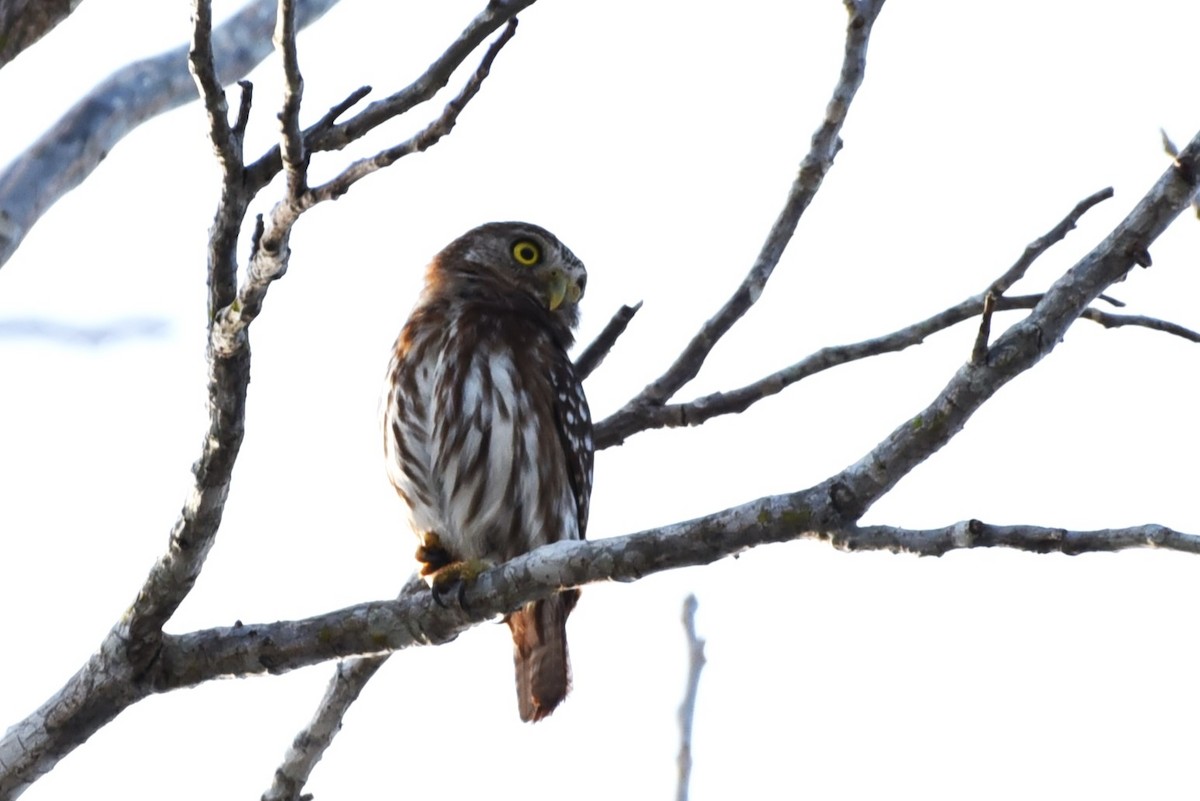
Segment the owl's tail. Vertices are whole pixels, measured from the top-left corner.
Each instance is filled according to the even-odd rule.
[[[573,589],[563,591],[549,598],[529,603],[505,618],[513,635],[516,684],[520,717],[524,721],[538,721],[550,714],[564,698],[570,689],[570,673],[566,634],[566,621],[578,598],[580,591]]]

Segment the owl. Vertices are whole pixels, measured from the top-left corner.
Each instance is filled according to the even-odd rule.
[[[387,374],[382,416],[386,466],[389,479],[408,510],[409,522],[419,541],[415,557],[439,604],[449,591],[460,590],[482,570],[554,541],[584,539],[593,471],[592,423],[583,388],[568,357],[588,276],[582,262],[550,232],[525,222],[498,222],[471,229],[436,255],[426,270],[424,289],[395,344]],[[569,691],[570,677],[565,625],[580,592],[570,588],[511,612],[505,619],[512,633],[519,713],[523,721],[538,721],[553,711]]]

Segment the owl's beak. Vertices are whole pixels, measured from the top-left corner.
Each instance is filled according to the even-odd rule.
[[[568,298],[573,302],[577,301],[582,294],[576,281],[561,270],[555,269],[547,278],[547,306],[552,311],[557,310]]]

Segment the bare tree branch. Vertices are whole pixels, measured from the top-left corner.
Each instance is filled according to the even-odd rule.
[[[250,201],[261,188],[249,185],[243,159],[243,136],[250,109],[250,87],[244,86],[237,120],[230,126],[228,108],[215,65],[210,0],[194,0],[193,37],[187,60],[207,111],[213,148],[222,169],[222,192],[209,237],[208,266],[209,308],[209,423],[199,460],[192,466],[196,481],[171,534],[169,549],[150,572],[134,603],[105,639],[99,651],[57,694],[0,738],[0,800],[16,796],[84,740],[135,701],[161,688],[163,660],[169,658],[162,628],[193,587],[218,532],[235,460],[242,443],[250,363],[248,327],[260,312],[270,284],[286,272],[289,257],[288,240],[293,225],[306,209],[329,196],[303,188],[303,150],[293,166],[285,196],[265,219],[259,218],[245,280],[238,286],[237,243]],[[437,121],[418,136],[422,151],[448,133],[459,112],[476,93],[496,54],[513,33],[514,20],[507,31],[493,43],[467,86]],[[283,54],[286,77],[282,136],[291,158],[297,155],[300,81],[295,52]],[[341,714],[332,707],[312,723],[315,738],[331,738]],[[324,746],[288,758],[294,770],[283,777],[296,777],[319,758]],[[294,48],[295,27],[289,23],[291,0],[282,0],[281,45]],[[325,116],[319,124],[332,125],[338,111],[362,95],[361,89]],[[331,701],[352,702],[342,690],[331,695]],[[354,673],[364,682],[372,671],[362,667]],[[498,11],[506,4],[494,3],[488,9]],[[347,654],[382,650],[368,647]]]
[[[357,181],[382,168],[389,166],[400,158],[415,152],[423,152],[451,132],[460,113],[477,93],[490,72],[491,67],[499,52],[515,33],[518,21],[514,16],[508,22],[503,32],[490,45],[476,70],[461,91],[445,107],[440,115],[422,130],[404,142],[381,151],[371,157],[354,162],[334,178],[305,194],[304,201],[306,207],[340,197]]]
[[[715,316],[706,322],[665,372],[619,410],[600,425],[610,431],[624,431],[630,418],[635,417],[647,407],[660,406],[697,375],[708,355],[716,344],[758,299],[791,238],[802,215],[819,189],[842,143],[839,134],[855,95],[865,76],[867,46],[873,24],[883,5],[883,0],[864,0],[860,2],[846,2],[849,17],[841,72],[821,125],[813,135],[810,148],[800,165],[799,173],[790,190],[786,201],[752,267],[738,288]]]
[[[0,69],[48,33],[75,10],[81,0],[0,0]]]
[[[246,171],[241,142],[251,104],[247,86],[233,126],[214,62],[209,1],[195,0],[195,28],[189,61],[208,113],[212,142],[222,166],[222,193],[209,244],[209,426],[194,472],[195,482],[171,535],[169,550],[153,568],[135,602],[80,671],[53,697],[0,738],[0,799],[13,798],[123,709],[150,694],[198,684],[217,677],[281,672],[331,659],[370,654],[341,666],[314,718],[294,743],[265,798],[295,798],[340,726],[343,714],[389,651],[447,641],[471,626],[570,586],[609,580],[632,581],[662,570],[708,563],[766,543],[815,538],[845,549],[882,549],[935,555],[957,548],[1001,546],[1067,553],[1153,546],[1200,554],[1200,537],[1159,526],[1076,532],[1033,526],[991,526],[973,520],[929,532],[856,524],[875,501],[950,439],[1000,387],[1039,362],[1079,317],[1130,325],[1136,317],[1102,314],[1089,306],[1136,264],[1149,265],[1149,245],[1194,197],[1200,158],[1200,134],[1178,155],[1172,167],[1111,235],[1041,295],[1029,300],[1002,296],[1029,266],[1001,277],[999,287],[932,318],[934,329],[956,315],[979,315],[990,298],[996,309],[1029,308],[1031,313],[992,343],[982,334],[974,354],[925,410],[902,424],[861,460],[812,488],[760,499],[681,523],[601,541],[556,542],[488,571],[467,588],[462,607],[441,608],[421,585],[411,586],[397,600],[366,603],[309,618],[167,635],[161,629],[193,585],[216,535],[243,431],[250,360],[248,326],[260,312],[268,287],[287,270],[289,232],[307,205],[335,197],[366,173],[351,167],[322,190],[306,188],[303,171],[308,152],[338,147],[407,107],[430,98],[481,40],[507,21],[509,27],[490,47],[465,89],[424,132],[376,157],[424,149],[449,131],[516,25],[512,15],[532,2],[494,0],[417,83],[342,124],[335,121],[364,94],[357,92],[301,135],[298,122],[300,85],[289,14],[292,0],[281,0],[280,38],[289,79],[280,146]],[[642,411],[667,411],[665,403],[697,374],[715,343],[756,301],[841,143],[837,135],[862,76],[867,38],[883,0],[848,0],[851,16],[841,81],[785,206],[745,282],[660,378],[619,411],[643,426]],[[257,227],[246,279],[238,286],[236,248],[250,198],[288,163],[287,195]],[[580,360],[594,369],[627,322],[614,320]],[[596,436],[601,447],[621,441],[621,421],[610,418]],[[925,322],[880,339],[906,348]],[[844,361],[879,344],[875,341],[828,351]],[[705,413],[695,402],[674,407],[685,424]],[[767,391],[789,378],[781,370],[758,389]],[[1178,325],[1169,333],[1196,336]]]
[[[1066,217],[1047,233],[1030,243],[1012,267],[996,280],[983,294],[1003,295],[1024,276],[1033,263],[1052,246],[1062,240],[1070,231],[1074,229],[1083,215],[1092,208],[1100,203],[1113,197],[1114,192],[1112,187],[1106,187],[1081,200]]]
[[[798,540],[822,541],[846,551],[878,550],[932,556],[968,548],[1005,547],[1036,553],[1059,552],[1071,555],[1149,547],[1200,554],[1200,536],[1153,524],[1125,528],[1079,531],[1037,526],[992,526],[971,520],[929,531],[883,526],[826,526],[840,514],[825,484],[794,493],[766,497],[695,519],[618,537],[588,541],[562,541],[539,548],[485,572],[466,591],[464,608],[439,606],[425,587],[412,587],[395,600],[364,603],[304,619],[207,629],[179,635],[165,635],[162,656],[138,688],[141,695],[193,686],[219,677],[278,674],[332,659],[448,642],[475,625],[566,587],[609,581],[631,582],[665,570],[707,564],[761,545]]]
[[[691,745],[695,706],[698,694],[699,679],[706,661],[704,653],[705,640],[698,637],[695,626],[695,614],[699,603],[694,594],[689,594],[684,601],[682,619],[688,647],[688,673],[684,698],[679,708],[680,746],[677,762],[678,773],[676,801],[687,801],[689,796],[692,761]]]
[[[241,186],[242,140],[230,125],[225,97],[214,68],[211,35],[211,5],[209,0],[194,0],[194,39],[187,58],[208,113],[211,140],[223,174],[221,198],[209,235],[208,272],[209,302],[209,372],[208,401],[210,420],[199,459],[193,466],[195,484],[172,531],[169,549],[151,571],[130,610],[114,631],[125,642],[132,665],[140,665],[154,658],[161,636],[161,629],[193,587],[219,528],[232,471],[243,437],[246,393],[249,381],[249,349],[244,337],[233,347],[222,336],[222,314],[237,295],[237,241],[250,199]]]
[[[602,331],[580,354],[575,361],[575,370],[580,380],[586,379],[604,360],[617,340],[624,332],[635,314],[641,309],[642,304],[640,300],[635,306],[624,305],[616,312]]]
[[[340,149],[365,135],[381,124],[400,115],[430,99],[448,83],[452,74],[489,35],[513,19],[518,12],[533,4],[534,0],[492,0],[482,12],[475,17],[454,43],[410,85],[386,98],[372,103],[344,123],[335,123],[336,116],[327,116],[303,133],[307,153]],[[247,168],[247,184],[255,191],[267,185],[282,168],[282,158],[279,147],[275,147]]]
[[[0,319],[0,338],[36,338],[71,345],[101,346],[122,340],[144,338],[150,339],[162,337],[170,327],[166,320],[157,318],[125,318],[102,324],[87,326],[35,318]]]
[[[828,487],[844,520],[858,520],[867,509],[905,475],[951,439],[982,404],[1016,376],[1035,365],[1058,345],[1067,330],[1108,286],[1125,277],[1134,264],[1148,262],[1148,247],[1194,198],[1200,167],[1200,134],[1196,135],[1166,172],[1111,234],[1052,285],[1028,316],[1010,328],[990,347],[982,363],[964,365],[926,409],[902,424],[869,453],[829,482]]]
[[[345,714],[367,683],[388,658],[387,654],[354,658],[339,663],[311,721],[295,738],[282,763],[276,770],[272,784],[261,797],[262,801],[298,801],[312,771],[330,745],[340,728]]]
[[[283,761],[276,770],[271,785],[262,797],[262,801],[300,801],[301,793],[317,763],[321,760],[341,727],[343,718],[362,690],[391,654],[386,653],[362,657],[356,657],[339,663],[311,720],[296,736]],[[426,591],[426,584],[415,572],[402,590],[400,596]]]
[[[284,73],[284,98],[279,116],[282,135],[281,149],[283,162],[287,178],[287,191],[289,199],[298,200],[307,188],[305,152],[299,122],[299,115],[303,92],[303,81],[300,71],[296,44],[295,9],[294,0],[280,0],[273,41],[276,49],[281,53]]]
[[[130,64],[111,75],[74,106],[34,144],[0,173],[0,266],[6,263],[38,220],[61,197],[84,181],[122,138],[147,120],[195,99],[194,85],[187,66],[188,44],[160,55]],[[274,27],[276,0],[255,0],[212,32],[212,44],[218,84],[227,85],[247,74],[271,52],[271,32]],[[303,28],[321,17],[338,0],[297,0],[297,28]]]
[[[871,357],[900,351],[921,344],[928,336],[982,314],[985,302],[976,296],[931,317],[885,335],[851,344],[825,347],[789,366],[739,388],[709,394],[688,402],[644,408],[625,420],[625,428],[617,431],[607,419],[596,425],[596,448],[601,449],[617,446],[636,433],[666,427],[690,427],[700,425],[713,417],[741,413],[759,401],[777,394],[795,383],[832,368]],[[1171,322],[1145,316],[1115,314],[1088,307],[1080,317],[1109,328],[1129,326],[1146,328],[1177,336],[1200,344],[1200,333]],[[996,311],[1034,309],[1044,296],[1038,295],[1002,297],[996,301]]]
[[[1109,552],[1148,547],[1196,554],[1200,552],[1200,536],[1181,532],[1161,525],[1151,524],[1116,529],[1076,530],[1029,525],[992,525],[973,519],[936,529],[915,530],[886,526],[871,526],[854,529],[831,538],[831,543],[845,550],[884,550],[930,556],[939,556],[951,551],[971,548],[1004,547],[1035,553],[1062,553],[1068,555]]]
[[[406,593],[397,601],[368,603],[298,621],[205,630],[183,635],[164,635],[159,656],[138,675],[127,672],[96,682],[94,672],[84,694],[73,679],[74,696],[53,699],[29,719],[10,730],[0,744],[0,794],[25,786],[31,780],[10,757],[22,755],[29,734],[50,728],[47,718],[70,721],[79,714],[111,716],[147,694],[193,685],[220,676],[282,672],[329,659],[448,641],[466,628],[565,587],[610,580],[632,581],[662,570],[709,563],[761,544],[805,538],[823,540],[845,549],[882,549],[935,555],[954,548],[1005,546],[1038,552],[1057,550],[1067,553],[1152,546],[1200,554],[1200,536],[1155,525],[1098,531],[1074,532],[1037,527],[992,527],[969,523],[928,532],[846,524],[848,504],[863,496],[851,494],[865,483],[861,472],[870,466],[876,476],[884,470],[867,458],[819,485],[794,493],[763,498],[689,521],[602,541],[564,541],[545,546],[482,574],[466,592],[464,607],[440,607],[422,587]],[[1164,209],[1185,207],[1191,196],[1167,176],[1105,243],[1119,249],[1128,231],[1151,234],[1162,222]],[[893,448],[896,458],[912,466],[929,446],[921,438],[911,438]],[[99,663],[122,664],[106,650],[112,641],[83,670],[94,670]],[[1190,147],[1190,157],[1200,160],[1200,134]],[[1087,257],[1085,269],[1107,264],[1107,259]],[[988,365],[963,370],[996,369],[992,360]],[[992,349],[1004,345],[1007,333]]]
[[[759,401],[777,394],[793,384],[824,371],[844,364],[887,353],[897,352],[922,343],[931,335],[984,313],[988,295],[997,289],[1009,287],[1025,273],[1035,258],[1064,236],[1077,222],[1081,214],[1112,193],[1107,188],[1078,203],[1071,213],[1046,234],[1031,243],[1017,263],[980,295],[974,296],[930,317],[885,335],[851,344],[825,347],[793,364],[739,388],[713,393],[684,403],[642,406],[625,414],[615,414],[597,424],[595,434],[596,447],[601,449],[616,446],[638,432],[665,427],[697,426],[716,416],[740,413]],[[1109,328],[1128,326],[1149,328],[1200,343],[1200,334],[1175,323],[1145,316],[1113,314],[1089,307],[1079,316]],[[1046,296],[1037,294],[1022,296],[998,296],[993,303],[995,312],[1035,308]],[[981,360],[987,351],[980,351],[978,338],[972,360]]]
[[[802,165],[788,202],[776,223],[764,252],[739,291],[725,307],[724,322],[710,322],[709,334],[722,327],[717,339],[756,301],[803,211],[815,194],[840,144],[837,135],[853,95],[862,79],[866,44],[872,23],[884,0],[868,0],[860,4],[846,3],[851,16],[847,40],[847,55],[840,80],[828,110],[826,122],[814,136],[811,150]],[[442,58],[424,76],[406,90],[381,103],[377,103],[327,134],[314,127],[305,135],[311,150],[324,149],[326,138],[342,131],[352,132],[383,121],[391,103],[401,109],[421,100],[421,84],[427,77],[438,74]],[[582,379],[598,366],[640,307],[622,307],[598,337],[580,356],[575,364]],[[441,119],[449,118],[447,133],[462,106],[478,90],[469,83],[459,97],[447,105],[442,117],[408,142],[393,149],[398,158],[441,130]],[[346,186],[376,168],[375,161],[392,155],[386,151],[375,157],[358,162],[323,187],[316,188],[312,193],[336,197],[344,181]],[[279,151],[272,151],[249,170],[253,181],[266,182],[278,169]],[[482,82],[496,53],[513,33],[516,22],[514,17],[504,35],[495,41],[471,82]],[[281,798],[295,798],[304,784],[292,782],[278,789]],[[483,24],[494,3],[464,33],[460,40],[467,39],[475,26]],[[715,339],[699,355],[695,367],[696,372]],[[693,341],[693,346],[709,335],[703,330]],[[326,709],[324,700],[316,713],[319,718]],[[446,72],[438,86],[444,85],[449,76]],[[693,371],[680,385],[695,376]]]
[[[1087,308],[1081,316],[1084,319],[1095,322],[1106,328],[1115,328],[1127,326],[1140,327],[1162,332],[1183,338],[1191,342],[1200,343],[1200,333],[1172,322],[1142,315],[1126,315],[1109,313],[1093,308]]]

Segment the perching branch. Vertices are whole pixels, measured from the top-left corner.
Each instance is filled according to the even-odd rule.
[[[1036,526],[991,526],[974,520],[928,531],[884,526],[863,527],[827,525],[840,516],[837,503],[824,484],[794,493],[766,497],[698,518],[619,537],[593,541],[562,541],[541,547],[481,574],[466,591],[464,608],[438,605],[425,587],[411,586],[397,600],[368,602],[303,619],[212,628],[179,635],[165,635],[161,657],[137,688],[139,696],[193,686],[221,677],[277,674],[338,658],[446,643],[475,625],[567,587],[607,581],[631,582],[665,570],[711,563],[761,545],[798,540],[823,541],[845,551],[877,550],[931,556],[968,548],[1007,547],[1034,553],[1058,552],[1071,555],[1149,547],[1200,554],[1200,536],[1153,524],[1117,529],[1078,531]]]

